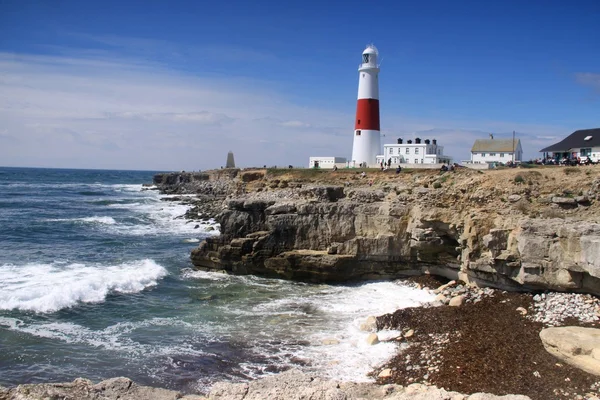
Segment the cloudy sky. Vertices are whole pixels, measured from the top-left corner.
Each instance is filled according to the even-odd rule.
[[[468,158],[470,148],[476,138],[510,137],[513,130],[522,141],[526,159],[539,156],[538,150],[563,138],[576,129],[600,127],[600,3],[594,1],[563,2],[559,1],[448,2],[443,0],[418,2],[380,1],[376,5],[363,1],[301,2],[261,1],[253,2],[153,1],[139,2],[2,0],[0,4],[0,166],[17,166],[164,170],[196,170],[224,166],[228,150],[234,151],[237,166],[307,165],[309,155],[350,157],[360,57],[367,42],[378,46],[381,60],[380,96],[383,143],[394,142],[397,137],[435,138],[456,161]]]

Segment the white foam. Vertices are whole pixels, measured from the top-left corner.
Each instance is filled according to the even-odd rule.
[[[225,273],[219,272],[213,272],[197,270],[193,270],[188,268],[181,270],[181,276],[185,279],[202,279],[214,281],[230,280],[233,277]]]
[[[71,218],[44,219],[43,221],[48,222],[76,222],[93,223],[111,225],[117,224],[113,217],[106,216],[91,216],[93,217]]]
[[[352,287],[323,285],[306,289],[272,301],[262,302],[249,310],[238,309],[236,313],[245,317],[255,314],[255,318],[261,318],[264,326],[272,325],[278,328],[277,338],[287,337],[289,344],[283,341],[281,346],[267,349],[265,356],[277,356],[281,359],[286,359],[285,354],[292,354],[296,357],[310,361],[310,366],[304,368],[335,379],[353,381],[371,381],[367,374],[393,356],[397,350],[397,345],[394,341],[380,343],[374,346],[369,345],[366,340],[369,333],[359,329],[361,323],[370,315],[377,316],[393,312],[398,309],[415,306],[434,300],[434,296],[429,292],[390,282],[377,282]],[[381,340],[389,340],[399,336],[399,331],[383,331],[379,333]],[[249,364],[244,366],[249,376],[258,376],[261,372]],[[311,345],[305,346],[295,344],[291,338],[308,341]],[[271,334],[266,330],[256,336],[263,335],[268,338]],[[258,340],[255,349],[261,345]]]
[[[167,341],[163,343],[159,341],[152,344],[139,342],[130,337],[138,331],[144,331],[154,327],[177,327],[182,330],[197,331],[201,328],[175,318],[152,318],[137,322],[122,322],[97,330],[91,329],[72,322],[26,323],[16,318],[0,317],[0,326],[37,337],[62,341],[69,344],[82,344],[107,350],[117,350],[120,354],[136,358],[163,355],[183,354],[192,355],[201,355],[205,353],[183,341]]]
[[[167,275],[166,269],[149,259],[114,265],[97,265],[73,264],[64,265],[58,264],[28,264],[20,266],[5,264],[0,267],[0,309],[7,310],[26,310],[38,312],[52,312],[75,305],[80,302],[93,303],[104,301],[109,293],[135,293],[157,284],[157,281]]]
[[[109,206],[123,209],[127,209],[144,219],[146,223],[141,223],[133,225],[119,224],[111,228],[111,233],[137,236],[143,236],[164,234],[177,235],[191,235],[206,236],[219,234],[220,225],[212,219],[204,223],[189,220],[182,218],[191,206],[174,202],[162,202],[158,196],[150,194],[145,203],[115,204]]]

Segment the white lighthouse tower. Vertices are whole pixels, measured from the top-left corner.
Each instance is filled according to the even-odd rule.
[[[376,166],[376,157],[380,150],[380,125],[379,102],[379,89],[378,76],[380,69],[377,63],[378,51],[376,47],[371,44],[366,47],[362,54],[362,63],[359,67],[359,79],[357,108],[355,122],[352,161],[353,165],[358,167],[359,165]]]

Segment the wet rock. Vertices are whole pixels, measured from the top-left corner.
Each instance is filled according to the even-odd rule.
[[[370,331],[372,332],[377,330],[377,324],[376,317],[374,316],[369,316],[366,320],[365,322],[361,323],[360,328],[358,328],[362,331]]]
[[[366,340],[367,344],[372,345],[378,344],[379,343],[379,339],[377,334],[375,333],[371,333],[367,338]]]

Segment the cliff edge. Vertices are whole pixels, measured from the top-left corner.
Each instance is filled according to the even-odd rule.
[[[600,294],[600,166],[583,166],[477,171],[462,169],[446,172],[427,170],[415,170],[403,172],[368,170],[363,177],[360,170],[224,170],[202,173],[198,179],[192,173],[155,176],[155,184],[167,193],[197,193],[208,202],[217,203],[221,212],[215,217],[221,226],[221,236],[206,239],[191,254],[192,263],[199,268],[239,274],[252,274],[316,282],[333,282],[391,278],[430,273],[487,286],[512,290],[557,290]]]

